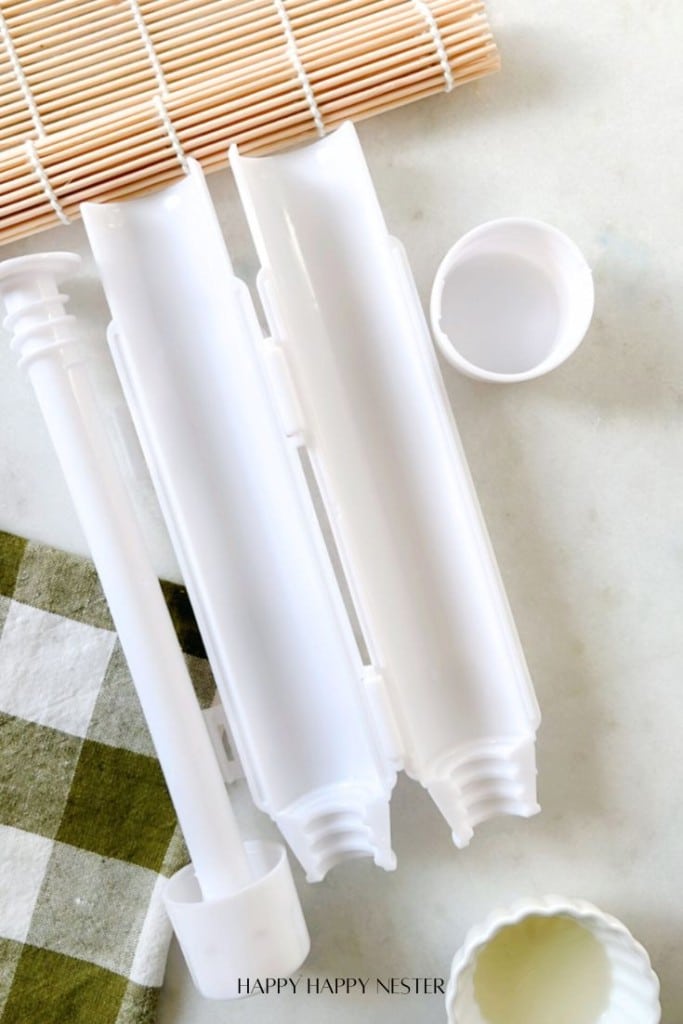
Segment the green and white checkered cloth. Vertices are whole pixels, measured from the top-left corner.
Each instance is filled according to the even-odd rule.
[[[149,1024],[155,1020],[158,989],[162,981],[170,934],[160,896],[164,880],[188,860],[181,835],[93,565],[88,561],[0,532],[0,1024]],[[164,583],[164,591],[203,707],[211,705],[214,687],[184,588]]]

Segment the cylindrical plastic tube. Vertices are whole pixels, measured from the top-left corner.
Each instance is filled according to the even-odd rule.
[[[426,323],[403,251],[389,235],[355,131],[349,124],[325,139],[293,151],[267,158],[242,158],[233,147],[230,159],[263,268],[259,283],[268,318],[290,372],[303,414],[305,437],[377,671],[383,678],[400,735],[406,770],[426,786],[452,827],[455,844],[466,845],[476,823],[500,812],[528,815],[536,812],[534,740],[539,714],[528,672],[435,359]]]
[[[69,252],[23,257],[0,264],[0,294],[8,310],[7,326],[14,331],[13,345],[28,373],[83,528],[120,639],[194,867],[203,898],[209,901],[225,898],[249,884],[251,876],[231,806],[178,641],[106,431],[91,384],[84,347],[75,328],[75,318],[65,313],[55,280],[76,269],[80,259]]]
[[[284,434],[274,407],[276,377],[269,381],[258,350],[266,348],[247,291],[233,272],[200,167],[194,163],[187,178],[154,195],[116,205],[85,204],[82,213],[115,322],[113,352],[254,800],[274,818],[312,880],[322,878],[331,865],[348,856],[371,855],[383,868],[395,866],[389,838],[388,799],[396,774],[382,755],[362,679],[362,666],[294,444]]]
[[[208,998],[238,998],[241,976],[285,975],[297,970],[309,952],[310,941],[283,845],[258,842],[242,843],[233,811],[159,583],[153,570],[90,381],[87,353],[78,336],[75,318],[66,314],[56,281],[79,265],[79,257],[68,253],[49,253],[22,257],[0,264],[0,292],[9,312],[5,325],[14,332],[13,344],[27,370],[77,510],[122,645],[192,861],[169,881],[164,890],[165,904],[197,988]]]

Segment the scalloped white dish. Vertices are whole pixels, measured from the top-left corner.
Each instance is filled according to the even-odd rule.
[[[522,899],[506,909],[493,911],[483,923],[473,926],[453,961],[445,1000],[450,1024],[536,1024],[656,1024],[660,1021],[659,982],[645,949],[635,940],[623,923],[587,902],[551,896],[540,899]]]

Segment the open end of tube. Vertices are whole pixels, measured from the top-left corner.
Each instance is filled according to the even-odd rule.
[[[322,880],[333,867],[347,859],[376,856],[370,827],[364,822],[361,813],[346,811],[323,813],[308,823],[306,830],[309,836],[311,864],[307,877],[310,882]]]
[[[428,791],[451,827],[454,844],[459,848],[467,847],[476,826],[499,815],[530,817],[540,810],[536,797],[536,775],[534,739],[511,744],[483,743],[465,754],[457,751],[449,761],[441,765],[438,777],[428,785]]]
[[[314,155],[326,154],[340,147],[344,148],[355,141],[358,145],[356,129],[351,121],[346,121],[329,134],[316,140],[307,140],[303,143],[293,145],[268,156],[246,156],[241,154],[238,146],[234,142],[229,149],[229,162],[235,173],[240,164],[247,164],[255,165],[267,163],[272,164],[288,162],[304,157],[307,161]]]

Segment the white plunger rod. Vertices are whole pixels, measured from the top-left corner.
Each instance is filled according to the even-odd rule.
[[[14,334],[12,346],[26,367],[88,542],[184,836],[204,900],[225,898],[250,882],[250,873],[234,814],[158,580],[146,550],[137,519],[100,414],[73,316],[66,315],[56,282],[79,267],[80,257],[70,253],[49,253],[19,257],[0,263],[0,295],[7,309],[6,327]]]

